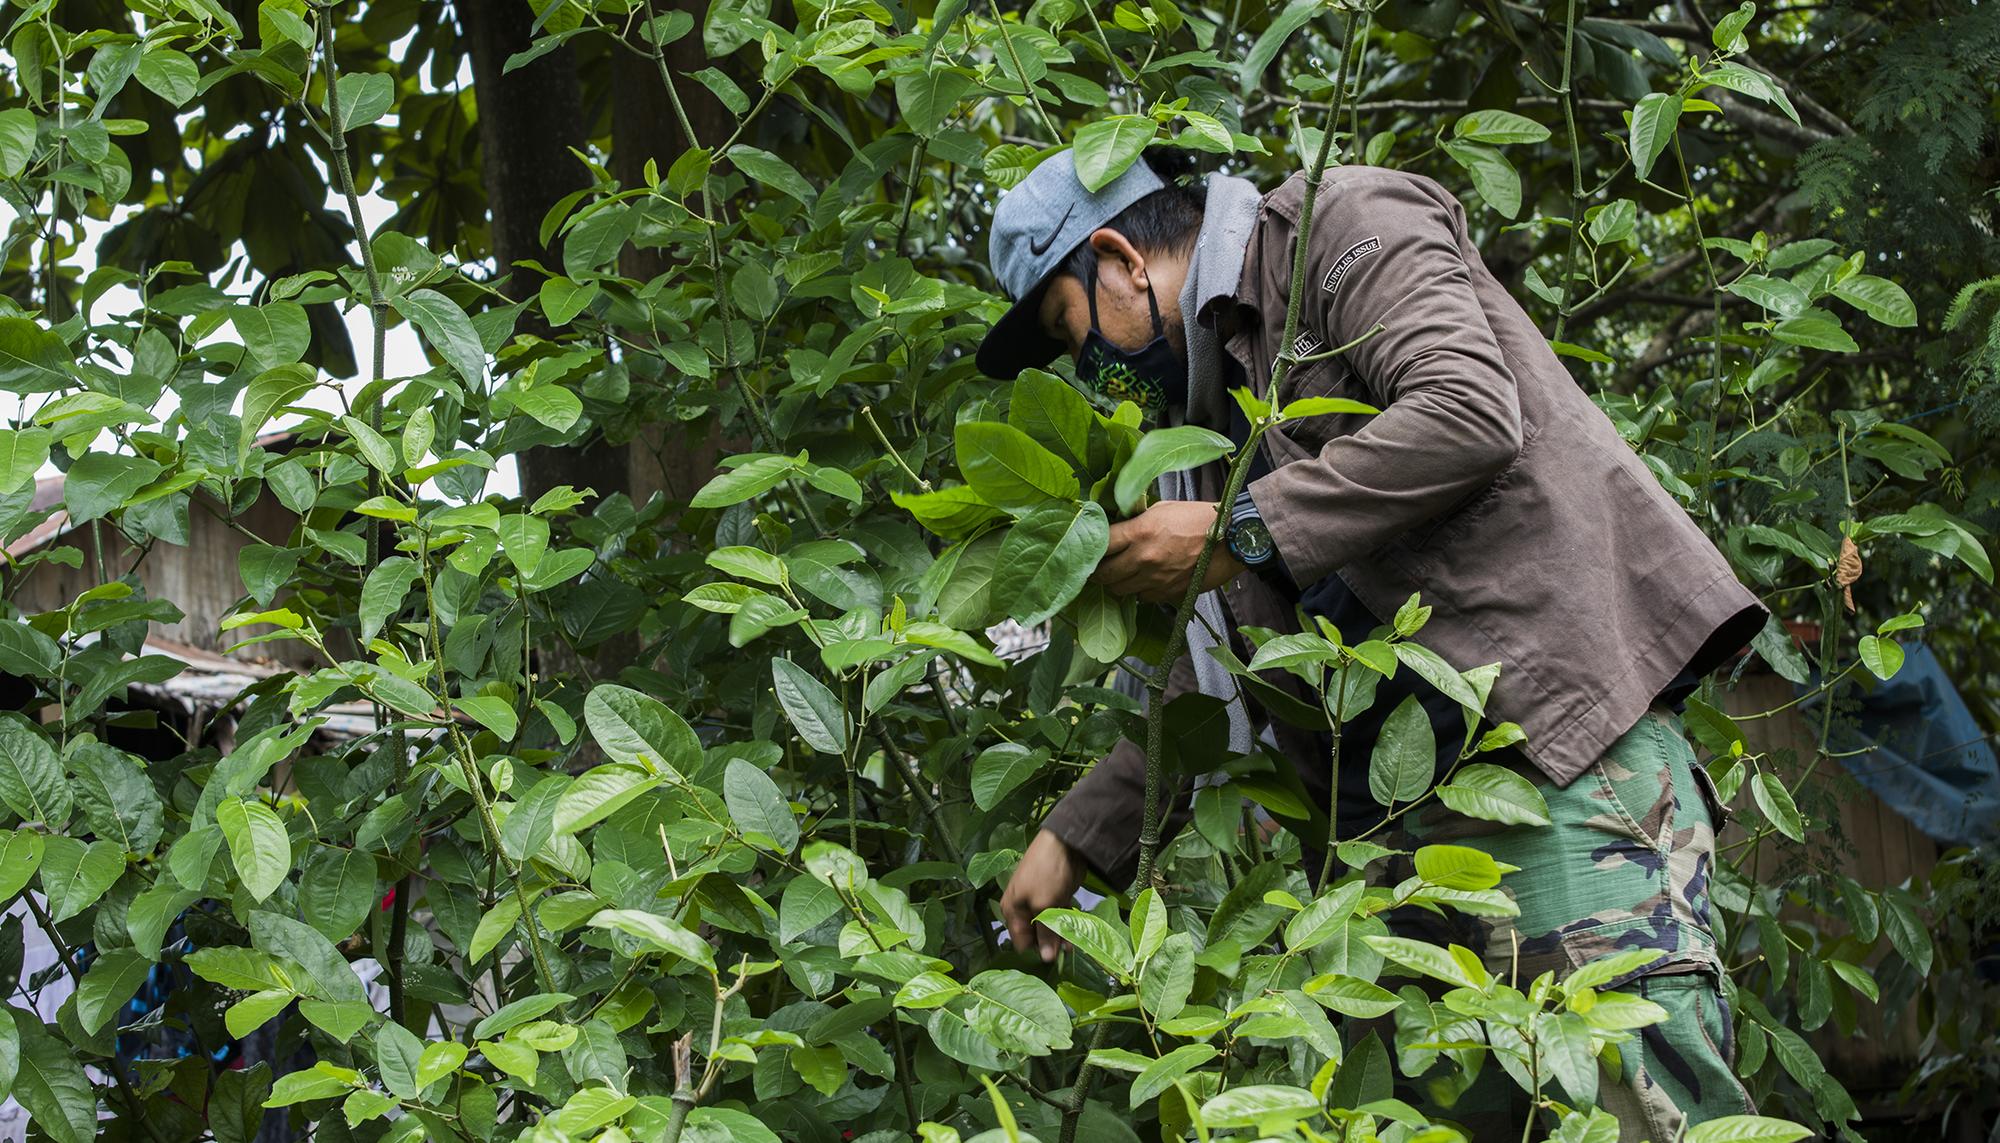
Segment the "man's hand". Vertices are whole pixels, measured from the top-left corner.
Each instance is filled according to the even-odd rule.
[[[1136,595],[1145,601],[1178,603],[1182,599],[1211,527],[1217,522],[1217,505],[1213,502],[1167,500],[1156,503],[1135,518],[1111,524],[1108,551],[1091,578],[1117,595]],[[1202,587],[1207,591],[1228,582],[1246,569],[1219,541],[1209,563]]]
[[[1039,948],[1043,962],[1053,962],[1065,942],[1049,929],[1034,920],[1044,909],[1071,905],[1085,873],[1085,863],[1055,834],[1045,829],[1038,832],[1011,877],[1001,899],[1001,910],[1013,944],[1025,952]]]

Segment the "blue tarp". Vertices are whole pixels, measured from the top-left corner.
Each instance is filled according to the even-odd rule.
[[[1862,697],[1855,725],[1842,727],[1837,716],[1831,744],[1835,751],[1874,750],[1839,759],[1859,782],[1931,837],[1947,845],[1969,845],[2000,840],[2000,770],[1989,734],[1979,724],[1931,649],[1920,643],[1903,644],[1907,660],[1895,676]]]

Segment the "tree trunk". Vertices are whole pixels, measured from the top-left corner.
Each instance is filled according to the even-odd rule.
[[[539,239],[540,224],[551,207],[565,195],[589,184],[588,172],[569,150],[586,145],[576,57],[565,45],[510,73],[503,71],[507,58],[532,46],[533,8],[520,0],[465,0],[455,6],[470,49],[482,152],[481,173],[490,211],[494,253],[506,295],[517,301],[533,296],[540,288],[539,276],[513,267],[515,260],[534,259],[549,267],[561,266],[559,242],[546,248]],[[628,490],[630,446],[613,446],[599,440],[579,447],[534,447],[518,455],[522,492],[531,500],[551,488],[566,484],[603,495]],[[553,335],[537,312],[524,309],[519,328],[547,337]]]
[[[612,55],[612,172],[622,186],[643,186],[646,162],[653,160],[662,175],[689,146],[653,60],[620,48]],[[628,488],[635,503],[642,504],[656,491],[683,502],[713,475],[721,444],[716,421],[711,414],[690,422],[673,421],[648,425],[630,446]],[[705,6],[686,0],[676,5],[662,5],[659,11],[678,6],[694,17],[697,28],[666,48],[666,60],[699,144],[712,149],[726,138],[735,121],[704,86],[683,77],[708,65],[699,28]],[[620,256],[619,273],[643,284],[668,271],[671,264],[662,248],[627,246]]]

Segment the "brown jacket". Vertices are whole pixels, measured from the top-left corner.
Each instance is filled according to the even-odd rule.
[[[1749,641],[1767,619],[1764,608],[1558,361],[1538,328],[1482,263],[1458,200],[1428,177],[1353,165],[1327,170],[1317,201],[1298,344],[1301,357],[1378,332],[1344,355],[1292,367],[1274,404],[1308,396],[1351,397],[1383,409],[1379,416],[1319,416],[1285,424],[1264,437],[1272,470],[1249,488],[1288,569],[1301,585],[1337,573],[1366,607],[1386,621],[1413,591],[1436,610],[1418,639],[1459,669],[1502,664],[1486,710],[1491,721],[1516,721],[1526,732],[1525,754],[1550,779],[1567,785],[1631,727],[1684,667],[1704,673]],[[1305,178],[1297,174],[1263,199],[1233,306],[1219,300],[1200,316],[1227,334],[1226,347],[1265,398],[1284,324]],[[1080,780],[1044,822],[1110,880],[1122,884],[1135,865],[1144,786],[1144,752],[1126,740]],[[1257,575],[1246,573],[1223,591],[1235,623],[1296,630],[1291,607]],[[1329,781],[1310,736],[1275,720],[1271,729],[1310,792],[1324,799]],[[1219,461],[1196,476],[1203,495],[1218,498],[1225,473]],[[1181,663],[1170,694],[1193,687],[1192,672]]]

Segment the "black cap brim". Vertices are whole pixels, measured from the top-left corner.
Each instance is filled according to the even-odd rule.
[[[1040,321],[1040,310],[1045,293],[1055,274],[1051,273],[1010,308],[991,328],[978,347],[975,360],[982,373],[999,380],[1013,380],[1025,369],[1045,366],[1065,352],[1067,345],[1045,333]]]

